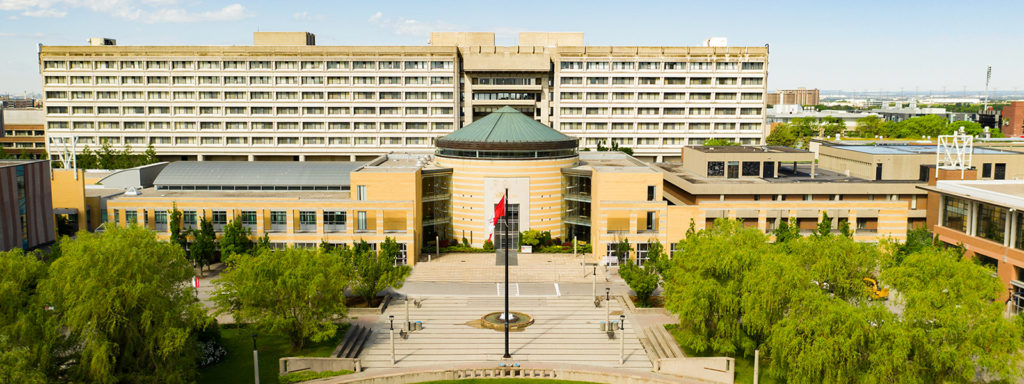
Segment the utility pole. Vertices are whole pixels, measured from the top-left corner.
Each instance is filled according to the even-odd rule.
[[[256,345],[257,333],[252,333],[253,349],[254,373],[255,384],[259,384],[260,382],[259,376],[258,355],[258,351]]]
[[[395,342],[393,325],[394,315],[389,315],[390,325],[389,333],[390,337],[391,355],[391,364],[393,367],[396,363]]]
[[[505,193],[504,215],[505,221],[504,241],[505,249],[505,266],[504,270],[505,274],[505,301],[504,322],[505,352],[503,356],[505,358],[511,358],[511,355],[509,351],[509,322],[512,318],[509,309],[509,249],[512,245],[508,235],[509,227],[509,214],[508,188],[506,188]]]
[[[610,326],[610,287],[606,287],[606,298],[605,302],[606,306],[606,324]]]
[[[623,313],[620,317],[619,327],[620,333],[619,337],[620,341],[620,365],[624,365],[624,342],[625,338],[624,329],[624,324],[625,316]]]

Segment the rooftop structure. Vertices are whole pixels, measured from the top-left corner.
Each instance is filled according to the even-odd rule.
[[[11,155],[20,155],[24,153],[35,156],[39,156],[45,153],[46,140],[45,135],[44,109],[39,108],[22,108],[0,107],[0,149]]]
[[[507,157],[511,158],[528,157],[547,157],[570,156],[575,154],[579,140],[568,136],[536,121],[511,107],[505,106],[483,118],[437,140],[438,155],[469,157]]]
[[[365,165],[363,162],[276,162],[262,161],[258,162],[230,161],[208,162],[181,161],[171,163],[157,176],[153,183],[157,190],[323,190],[348,190],[350,185],[349,173]]]

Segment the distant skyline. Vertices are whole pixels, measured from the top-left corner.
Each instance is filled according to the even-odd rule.
[[[111,37],[121,45],[251,45],[253,31],[308,31],[317,35],[317,45],[427,45],[430,31],[495,31],[497,45],[514,45],[518,31],[584,32],[586,45],[696,46],[707,37],[727,37],[731,46],[770,46],[768,89],[774,90],[801,87],[859,92],[942,91],[953,94],[984,88],[985,66],[993,66],[992,90],[1024,92],[1024,30],[1017,27],[1019,14],[1024,14],[1024,1],[869,1],[834,3],[806,1],[780,2],[685,2],[681,1],[619,2],[518,1],[514,5],[459,1],[321,2],[299,0],[243,2],[187,0],[0,0],[0,94],[36,93],[41,89],[37,57],[38,45],[85,45],[88,37]]]

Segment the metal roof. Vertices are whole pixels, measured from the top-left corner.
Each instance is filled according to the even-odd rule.
[[[446,148],[469,149],[519,150],[553,149],[558,148],[575,148],[578,144],[578,139],[563,134],[508,106],[504,106],[498,110],[464,127],[438,139],[437,146]]]
[[[181,161],[168,164],[156,178],[153,184],[157,186],[329,186],[350,186],[350,173],[365,164],[365,162],[338,162],[238,161]]]

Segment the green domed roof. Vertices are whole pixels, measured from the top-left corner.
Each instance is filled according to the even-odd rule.
[[[565,149],[578,147],[578,139],[561,133],[508,106],[506,106],[476,121],[437,140],[437,147],[442,148],[477,150],[508,150],[512,151],[525,150]]]

